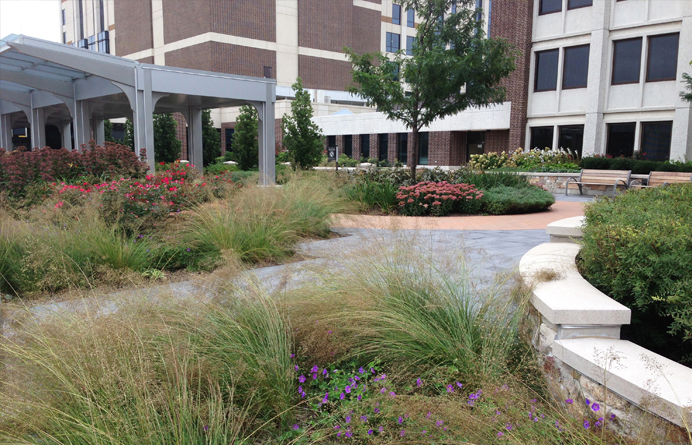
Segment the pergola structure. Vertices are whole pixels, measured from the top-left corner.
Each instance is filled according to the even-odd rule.
[[[104,144],[104,120],[126,117],[133,121],[135,151],[139,154],[144,148],[150,169],[154,171],[154,147],[153,114],[175,112],[181,113],[188,122],[189,162],[202,169],[202,110],[251,104],[259,111],[259,158],[260,184],[272,184],[275,180],[275,120],[276,80],[146,64],[114,56],[20,35],[10,35],[0,41],[0,147],[12,151],[12,129],[30,127],[32,147],[46,146],[45,124],[56,125],[61,131],[63,146],[72,150],[72,134],[77,149],[93,138],[97,144]]]

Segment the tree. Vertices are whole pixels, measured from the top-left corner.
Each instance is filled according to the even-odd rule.
[[[349,48],[345,48],[353,67],[353,79],[356,85],[348,90],[365,98],[370,106],[375,106],[390,119],[403,122],[412,133],[412,157],[409,161],[411,176],[415,177],[419,144],[418,135],[421,129],[438,119],[453,115],[470,107],[479,107],[504,102],[506,91],[497,84],[515,69],[515,53],[509,43],[501,39],[486,39],[483,30],[483,24],[480,12],[473,8],[474,0],[394,0],[405,9],[414,9],[421,20],[416,32],[411,56],[406,56],[403,51],[387,55],[378,52],[359,55]]]
[[[159,114],[153,116],[154,140],[154,153],[156,162],[173,162],[180,159],[182,143],[177,138],[177,122],[173,117],[171,113]]]
[[[288,157],[294,170],[298,168],[309,169],[319,164],[324,148],[320,128],[312,121],[313,111],[309,92],[304,90],[301,79],[297,78],[296,82],[291,86],[295,93],[295,99],[291,104],[292,116],[284,116],[282,123],[283,137],[283,144],[288,152]]]
[[[214,126],[211,117],[211,110],[203,110],[202,117],[203,152],[203,165],[206,166],[214,162],[221,154],[220,150],[221,146],[219,133]]]
[[[125,123],[124,139],[122,142],[123,144],[128,146],[132,150],[134,151],[134,128],[132,120],[128,118]]]
[[[687,92],[684,91],[680,93],[681,98],[685,101],[692,103],[692,77],[691,75],[687,73],[683,73],[683,78],[686,85]],[[689,65],[692,66],[692,60]]]
[[[232,142],[233,157],[238,164],[239,168],[243,170],[249,170],[257,167],[259,163],[258,144],[258,114],[256,109],[248,104],[240,108],[240,113],[236,121],[235,130]]]
[[[113,125],[111,121],[107,119],[104,122],[104,138],[106,142],[118,142],[118,141],[114,139],[112,135]]]

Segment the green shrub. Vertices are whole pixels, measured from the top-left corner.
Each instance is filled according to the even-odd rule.
[[[346,188],[346,193],[350,199],[360,204],[364,210],[369,210],[379,208],[383,213],[387,214],[391,212],[396,208],[398,201],[396,197],[399,188],[393,183],[388,181],[382,182],[378,182],[364,177],[362,180]]]
[[[497,185],[484,190],[482,206],[484,212],[495,215],[512,214],[529,213],[547,210],[555,201],[554,196],[550,193],[539,187],[523,187],[519,188],[502,185]]]
[[[343,167],[355,167],[360,163],[355,159],[353,159],[348,156],[347,155],[342,153],[339,157],[338,161],[340,166]]]
[[[678,162],[642,160],[637,160],[630,158],[608,158],[600,157],[586,157],[581,159],[581,168],[586,169],[623,170],[631,170],[633,174],[648,174],[652,171],[681,172],[692,172],[692,161],[688,162]]]
[[[692,184],[677,184],[671,186],[630,191],[615,198],[604,198],[586,207],[586,222],[579,264],[583,274],[594,286],[632,309],[632,325],[623,327],[623,335],[644,346],[668,357],[688,363],[692,360],[692,213]]]

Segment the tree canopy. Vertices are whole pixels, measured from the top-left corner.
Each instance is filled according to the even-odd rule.
[[[356,85],[348,90],[365,98],[370,106],[375,106],[390,119],[403,122],[412,133],[412,157],[408,163],[414,177],[418,158],[418,135],[421,129],[438,119],[453,115],[470,107],[481,107],[503,102],[506,95],[505,88],[498,84],[515,69],[515,52],[507,41],[495,38],[487,39],[483,30],[482,11],[474,9],[474,0],[395,0],[403,9],[415,9],[419,22],[410,56],[406,55],[404,50],[386,54],[380,52],[359,54],[349,48],[345,48],[353,67],[353,79]]]
[[[171,113],[157,114],[153,116],[154,138],[154,147],[155,161],[168,163],[173,162],[179,159],[181,155],[181,149],[182,145],[181,141],[177,139],[177,122]]]

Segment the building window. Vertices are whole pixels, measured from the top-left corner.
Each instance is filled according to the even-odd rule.
[[[104,2],[103,0],[99,0],[99,5],[100,25],[100,29],[101,31],[105,31],[105,19]]]
[[[389,52],[395,52],[399,50],[400,48],[400,35],[398,34],[386,32],[386,51]]]
[[[95,35],[93,35],[88,38],[88,49],[93,51],[97,51],[98,50],[97,39]]]
[[[573,9],[592,6],[593,2],[593,0],[568,0],[568,10]]]
[[[412,49],[415,41],[415,37],[411,36],[407,36],[407,40],[406,53],[408,55],[413,55]]]
[[[487,14],[487,37],[490,38],[491,34],[492,13],[492,0],[489,0],[489,2]]]
[[[559,148],[568,149],[577,154],[578,158],[582,156],[584,125],[577,125],[573,126],[559,126],[559,135],[558,146]]]
[[[66,25],[66,13],[65,9],[63,9],[61,10],[62,14],[62,24],[63,26]]]
[[[401,21],[401,6],[396,4],[393,4],[392,15],[392,23],[396,25],[400,25]]]
[[[67,42],[66,32],[63,32],[63,44],[66,44]]]
[[[553,147],[553,136],[554,128],[551,126],[547,127],[535,127],[531,128],[531,148],[537,148],[541,150]]]
[[[365,134],[367,135],[360,135],[361,155],[361,159],[366,159],[370,157],[370,135]]]
[[[632,123],[608,124],[608,136],[606,153],[610,156],[615,157],[632,157],[634,151],[635,137],[636,123],[632,122]]]
[[[408,148],[408,133],[397,133],[397,160],[402,163],[407,165],[408,158],[407,160]]]
[[[559,49],[537,52],[536,53],[536,62],[535,85],[534,91],[545,91],[556,90],[557,86],[557,75],[558,67]]]
[[[419,151],[418,162],[419,165],[428,165],[429,161],[428,157],[429,151],[429,132],[423,132],[418,134],[419,138],[419,142],[418,151]]]
[[[78,0],[79,6],[79,30],[80,40],[84,40],[84,19],[83,4],[82,0]]]
[[[410,28],[414,28],[415,26],[415,11],[412,9],[408,9],[407,12],[407,26]]]
[[[230,128],[226,128],[225,131],[225,147],[226,152],[232,152],[233,150],[233,139],[235,131],[235,130]]]
[[[634,38],[614,42],[613,71],[611,84],[615,85],[619,84],[638,83],[640,78],[642,38]]]
[[[264,66],[263,69],[263,77],[266,78],[271,78],[272,76],[272,67],[270,66]]]
[[[562,9],[562,0],[539,0],[539,15],[541,15],[560,12]]]
[[[641,152],[645,159],[657,161],[665,161],[669,160],[670,156],[672,129],[673,122],[648,122],[641,124],[642,137],[641,138]]]
[[[563,89],[580,88],[587,87],[589,60],[590,45],[587,45],[565,48],[564,53],[563,76]]]
[[[98,43],[98,51],[104,53],[110,53],[109,38],[109,32],[107,31],[102,31],[97,35]]]
[[[330,135],[332,136],[327,136],[327,146],[328,148],[332,148],[336,147],[336,136],[334,135]]]
[[[342,153],[346,155],[350,158],[354,157],[353,156],[353,142],[352,135],[345,135],[343,138],[343,145],[344,145]]]
[[[479,22],[482,20],[482,0],[476,0],[475,8],[476,10],[476,21]]]
[[[379,137],[378,156],[378,160],[382,161],[387,160],[388,154],[388,134],[380,134]]]
[[[647,74],[646,78],[647,82],[675,80],[677,73],[677,68],[679,33],[654,36],[649,37],[647,70]]]

